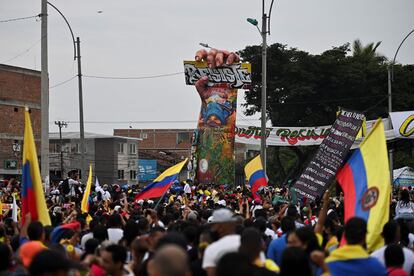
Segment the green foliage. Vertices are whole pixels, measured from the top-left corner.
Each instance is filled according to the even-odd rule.
[[[340,107],[364,112],[368,119],[374,119],[380,117],[388,117],[387,98],[387,65],[385,57],[376,52],[381,42],[364,45],[358,40],[353,43],[353,49],[352,54],[349,43],[327,50],[320,54],[312,55],[307,52],[276,43],[268,46],[267,73],[267,115],[273,126],[312,126],[332,124],[335,119],[336,111]],[[297,177],[315,151],[315,147],[288,147],[269,150],[268,159],[268,171],[272,183],[284,183],[288,179]],[[414,81],[413,66],[395,65],[394,70],[393,95],[393,111],[412,110],[414,106]],[[260,96],[261,86],[261,46],[248,46],[239,52],[241,57],[252,64],[252,89],[245,94],[246,104],[246,115],[251,115],[261,110]],[[395,160],[407,160],[399,156]],[[398,155],[398,144],[395,144],[397,154]]]

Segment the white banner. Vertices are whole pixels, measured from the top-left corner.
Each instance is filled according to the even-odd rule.
[[[414,111],[406,111],[402,112],[391,112],[390,115],[392,122],[393,127],[395,136],[398,138],[403,138],[414,139]]]
[[[309,146],[320,145],[324,139],[329,133],[331,126],[303,127],[268,127],[266,130],[266,135],[267,137],[266,142],[267,146]],[[235,131],[235,142],[240,143],[254,145],[260,145],[261,141],[261,127],[242,125],[237,125]],[[384,127],[385,127],[387,140],[395,138],[390,129],[389,119],[383,119]],[[367,133],[371,130],[376,120],[371,120],[366,122]],[[363,139],[357,139],[352,148],[355,148]]]

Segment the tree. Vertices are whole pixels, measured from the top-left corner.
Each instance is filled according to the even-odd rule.
[[[272,44],[268,48],[267,73],[268,77],[267,90],[267,114],[273,126],[306,126],[331,125],[335,119],[336,111],[341,107],[364,112],[368,119],[388,116],[387,103],[387,66],[385,57],[379,55],[376,51],[380,43],[371,43],[364,47],[358,40],[354,44],[354,50],[351,56],[349,43],[331,49],[316,55],[280,44]],[[269,156],[269,177],[273,183],[285,183],[288,178],[295,178],[300,174],[317,147],[289,147],[285,149],[271,150]],[[261,46],[248,46],[239,52],[242,58],[252,64],[252,89],[246,93],[246,115],[250,115],[261,110],[260,96],[261,86]],[[413,87],[414,76],[409,74],[407,66],[396,66],[396,70],[402,79],[393,87],[401,87],[403,91],[398,94],[399,101],[394,103],[397,111],[399,107],[414,107]]]

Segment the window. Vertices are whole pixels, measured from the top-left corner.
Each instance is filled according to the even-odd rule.
[[[14,107],[14,112],[18,112],[18,107]]]
[[[124,179],[124,170],[118,170],[118,179]]]
[[[136,180],[137,174],[138,173],[134,170],[130,170],[130,180]]]
[[[80,154],[81,152],[81,147],[80,143],[77,143],[71,146],[72,150],[71,152],[73,153],[77,153]],[[86,144],[85,142],[85,149],[84,153],[87,153]]]
[[[188,132],[180,132],[178,133],[177,134],[177,139],[176,141],[177,145],[178,145],[184,142],[189,142],[190,140],[190,133]]]
[[[140,136],[141,139],[147,139],[148,137],[147,133],[141,133]]]
[[[135,143],[131,143],[130,145],[129,143],[129,154],[136,154],[137,150],[136,152],[136,148],[137,148]]]
[[[59,144],[55,143],[54,143],[50,145],[51,151],[49,152],[54,153],[60,153],[59,146]]]
[[[79,142],[78,144],[77,142],[72,148],[72,152],[75,153],[81,153],[80,146]]]
[[[117,144],[119,145],[118,149],[118,153],[122,154],[126,151],[123,150],[125,150],[125,146],[124,145],[126,144],[122,143]]]

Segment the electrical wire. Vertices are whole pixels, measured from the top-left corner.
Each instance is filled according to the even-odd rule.
[[[146,121],[85,121],[84,124],[143,124],[162,123],[194,123],[199,121],[197,120],[150,120]],[[78,124],[81,122],[77,121],[67,121],[67,123],[74,124]],[[246,121],[250,122],[252,121],[246,118],[239,120],[237,121]],[[49,122],[50,124],[54,124],[54,122]],[[251,120],[256,120],[257,119],[253,119]]]
[[[73,76],[70,78],[64,81],[58,83],[54,85],[49,87],[49,89],[53,89],[57,87],[65,84],[77,77],[77,75],[76,75],[74,76]]]
[[[83,77],[88,78],[103,79],[122,80],[131,80],[150,79],[157,78],[168,77],[183,74],[184,72],[182,71],[180,72],[171,73],[156,75],[145,76],[129,77],[110,76],[105,76],[87,75],[83,75]]]
[[[294,102],[280,103],[275,103],[275,105],[291,105],[306,104],[310,104],[329,103],[344,102],[357,100],[361,99],[365,99],[382,97],[385,95],[376,95],[374,96],[369,96],[357,97],[353,97],[338,99],[325,100],[313,101]]]
[[[16,21],[29,19],[38,17],[42,16],[39,14],[37,15],[24,17],[16,18],[8,19],[4,20],[0,20],[0,23],[6,23]]]
[[[3,63],[7,63],[18,58],[28,52],[38,44],[41,42],[41,39],[40,39],[34,43],[28,48],[25,50],[21,52],[15,56],[9,59],[2,62]]]

